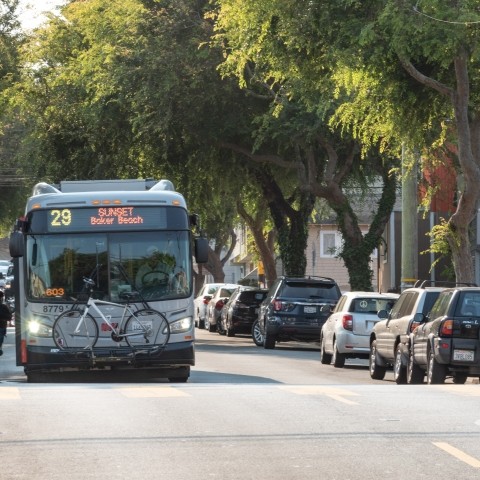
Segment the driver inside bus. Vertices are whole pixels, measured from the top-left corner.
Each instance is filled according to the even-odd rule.
[[[138,270],[135,283],[137,289],[141,292],[146,289],[151,289],[157,287],[163,287],[166,289],[168,286],[170,276],[174,266],[174,258],[170,255],[161,253],[156,246],[152,246],[147,249],[146,261]]]

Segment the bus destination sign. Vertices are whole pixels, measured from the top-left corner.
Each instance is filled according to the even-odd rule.
[[[147,229],[152,229],[165,228],[166,222],[166,208],[139,207],[130,206],[126,207],[107,207],[85,208],[62,208],[47,210],[46,215],[47,232],[74,231],[78,232],[96,230],[119,230],[128,229],[134,227],[142,230]],[[34,212],[35,217],[43,212]]]

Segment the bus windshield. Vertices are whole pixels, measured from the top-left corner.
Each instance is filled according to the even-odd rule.
[[[168,231],[162,230],[137,233],[125,232],[60,234],[52,235],[27,235],[26,271],[27,279],[27,298],[32,301],[71,301],[84,291],[83,277],[92,278],[96,282],[94,294],[95,298],[117,302],[126,301],[128,292],[139,292],[144,300],[161,300],[187,297],[191,295],[192,283],[192,274],[190,264],[190,236],[188,231]]]

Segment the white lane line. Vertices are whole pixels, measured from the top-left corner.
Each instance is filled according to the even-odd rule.
[[[320,386],[314,385],[310,386],[306,385],[304,386],[281,386],[280,389],[286,390],[294,393],[300,395],[324,395],[334,400],[339,401],[346,404],[353,405],[358,405],[358,402],[353,401],[343,397],[354,396],[358,396],[358,394],[354,392],[341,388],[332,387],[326,386]]]
[[[480,468],[480,461],[477,459],[454,447],[447,443],[441,442],[433,442],[433,445],[441,449],[463,462],[475,468]]]
[[[186,397],[191,395],[184,392],[173,387],[168,386],[160,387],[141,387],[121,388],[115,389],[119,392],[126,397],[131,398],[150,398],[173,397]]]
[[[20,392],[18,388],[16,387],[0,387],[0,400],[15,400],[20,399]]]

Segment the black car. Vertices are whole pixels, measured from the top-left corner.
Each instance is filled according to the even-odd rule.
[[[221,333],[226,333],[227,336],[232,337],[237,333],[250,334],[252,330],[253,323],[257,318],[260,305],[268,293],[268,289],[248,287],[239,287],[232,295],[222,310],[220,324],[217,330]]]
[[[327,277],[288,277],[282,276],[277,279],[270,289],[267,296],[260,306],[257,329],[263,337],[263,346],[267,349],[274,349],[277,342],[299,341],[304,342],[319,342],[321,328],[341,296],[341,292],[334,279]]]
[[[433,384],[444,383],[446,376],[452,376],[454,383],[464,383],[469,376],[480,378],[480,287],[458,287],[447,289],[440,293],[428,316],[417,314],[413,320],[418,324],[410,336],[410,353],[407,371],[407,383],[422,383],[426,372],[427,378],[427,383]]]

